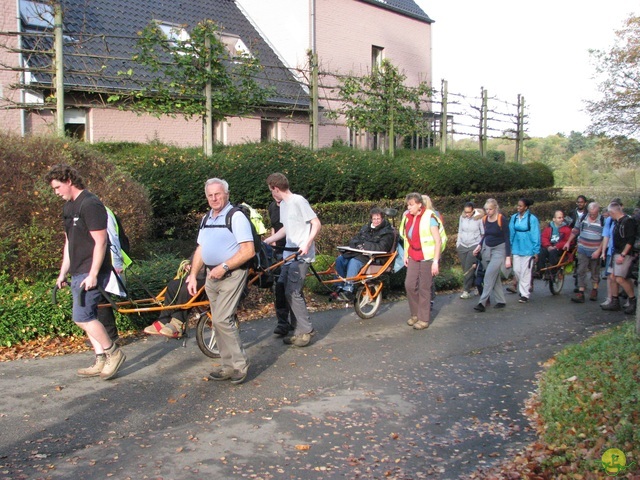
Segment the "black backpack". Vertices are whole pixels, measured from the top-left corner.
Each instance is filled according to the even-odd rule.
[[[269,257],[267,251],[266,244],[263,243],[261,237],[257,232],[255,227],[251,221],[249,208],[243,205],[239,205],[231,208],[225,218],[225,227],[233,234],[232,225],[232,217],[237,212],[242,212],[250,223],[253,239],[255,253],[253,258],[247,261],[244,267],[251,269],[255,273],[261,274],[254,283],[261,288],[271,288],[274,282],[273,274],[267,270],[270,265]],[[223,225],[206,225],[210,212],[203,217],[200,225],[200,229],[207,228],[219,228]]]

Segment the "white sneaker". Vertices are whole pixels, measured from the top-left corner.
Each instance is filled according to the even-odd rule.
[[[600,304],[600,306],[604,307],[605,306],[609,305],[611,303],[611,299],[609,298],[608,297],[605,301]]]
[[[460,297],[462,299],[468,299],[472,297],[472,296],[469,292],[465,291],[464,290]]]

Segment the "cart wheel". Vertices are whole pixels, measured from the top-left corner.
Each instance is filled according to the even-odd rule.
[[[553,295],[559,295],[561,292],[563,287],[564,281],[565,276],[564,267],[560,267],[555,273],[550,275],[549,285],[550,291]]]
[[[204,312],[199,315],[196,330],[196,338],[198,346],[205,355],[211,358],[220,358],[220,356],[215,337],[215,333],[209,312]]]
[[[382,295],[382,282],[369,282],[358,289],[355,295],[354,306],[357,315],[363,319],[369,319],[375,316],[380,306]]]

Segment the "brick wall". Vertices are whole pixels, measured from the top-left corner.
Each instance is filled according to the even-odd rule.
[[[3,68],[0,72],[0,131],[7,131],[19,134],[21,129],[20,124],[20,112],[17,110],[9,110],[5,108],[15,102],[19,102],[20,97],[18,91],[9,88],[9,85],[18,83],[19,79],[19,74],[15,72],[7,71]],[[0,31],[16,31],[17,27],[16,12],[16,0],[0,0]],[[14,67],[18,67],[18,55],[7,51],[8,48],[17,48],[17,37],[2,36],[0,39],[0,64]]]

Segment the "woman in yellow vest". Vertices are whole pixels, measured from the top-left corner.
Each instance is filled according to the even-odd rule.
[[[440,224],[438,219],[433,211],[426,208],[421,194],[416,192],[406,195],[407,211],[403,216],[400,228],[400,233],[404,240],[404,263],[407,268],[405,287],[411,315],[407,324],[417,330],[422,330],[428,328],[431,318],[431,288],[434,276],[438,275],[442,241],[439,230]]]

